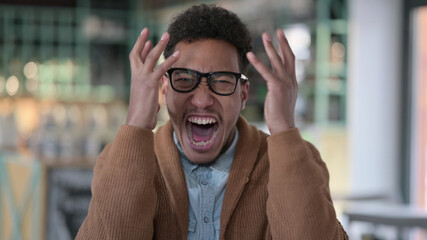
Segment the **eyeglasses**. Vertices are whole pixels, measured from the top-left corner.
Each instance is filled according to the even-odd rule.
[[[194,70],[183,68],[170,68],[167,72],[171,85],[174,90],[178,92],[185,93],[189,92],[195,89],[199,84],[202,77],[206,77],[210,90],[219,95],[225,96],[230,95],[234,93],[237,86],[238,80],[241,79],[242,83],[249,80],[246,76],[240,73],[231,72],[223,71],[206,73],[202,73]]]

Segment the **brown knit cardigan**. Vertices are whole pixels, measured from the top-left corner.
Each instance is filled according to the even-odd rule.
[[[302,139],[297,128],[269,136],[250,125],[241,116],[238,121],[239,137],[226,188],[220,220],[220,239],[257,239],[322,240],[349,239],[336,217],[329,190],[329,177],[327,169],[315,147]],[[188,193],[178,151],[174,143],[172,135],[173,130],[170,121],[154,134],[149,130],[124,125],[119,130],[113,142],[106,147],[100,155],[94,168],[94,176],[92,184],[92,198],[89,209],[88,215],[80,229],[76,239],[166,239],[187,239],[188,223]]]

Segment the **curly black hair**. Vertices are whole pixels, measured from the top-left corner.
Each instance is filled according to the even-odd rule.
[[[238,49],[240,72],[245,72],[249,63],[246,57],[246,53],[252,50],[252,40],[249,32],[246,26],[241,21],[237,15],[223,8],[213,5],[202,4],[191,7],[174,18],[168,29],[168,33],[170,34],[170,39],[164,51],[164,57],[166,58],[173,54],[175,47],[179,42],[184,41],[188,43],[203,39],[212,39],[223,40],[230,43]]]

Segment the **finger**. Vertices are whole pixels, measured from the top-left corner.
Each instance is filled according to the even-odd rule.
[[[277,29],[276,33],[279,40],[279,47],[282,58],[287,70],[294,70],[295,64],[295,56],[283,31],[281,29]]]
[[[144,67],[145,70],[152,71],[157,63],[158,60],[161,54],[164,50],[168,42],[169,38],[169,34],[167,32],[163,34],[159,42],[150,52],[146,58],[145,62]]]
[[[142,62],[143,63],[144,63],[147,56],[151,49],[152,45],[151,41],[147,41],[145,44],[143,49],[140,55]]]
[[[284,65],[288,64],[287,63],[287,60],[286,62],[284,51],[282,45],[283,47],[282,41],[280,36],[279,38],[279,34],[277,31],[276,33],[278,37],[279,43],[279,54],[281,58]]]
[[[254,53],[250,52],[248,52],[247,55],[247,57],[249,61],[255,68],[260,74],[267,82],[272,82],[277,81],[277,80],[274,74],[268,66],[267,66],[263,63],[256,57]]]
[[[142,49],[145,45],[145,43],[148,37],[149,32],[147,28],[144,28],[141,32],[141,33],[134,45],[132,50],[131,51],[129,57],[130,59],[131,67],[135,66],[135,64],[139,64],[143,62],[141,61],[140,57],[140,53]]]
[[[158,66],[156,68],[153,73],[155,78],[158,79],[160,79],[166,72],[178,59],[180,55],[180,51],[176,51],[161,64]]]
[[[272,43],[270,35],[267,33],[263,33],[263,35],[262,35],[264,47],[266,51],[271,64],[274,71],[275,72],[281,75],[283,74],[283,64],[282,60],[278,54]]]

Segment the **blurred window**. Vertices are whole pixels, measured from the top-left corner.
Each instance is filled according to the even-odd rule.
[[[412,119],[411,140],[412,144],[411,149],[411,159],[413,168],[412,181],[416,183],[412,191],[413,203],[422,207],[427,208],[427,6],[416,8],[413,13],[412,52],[412,92],[411,96],[412,100]]]

